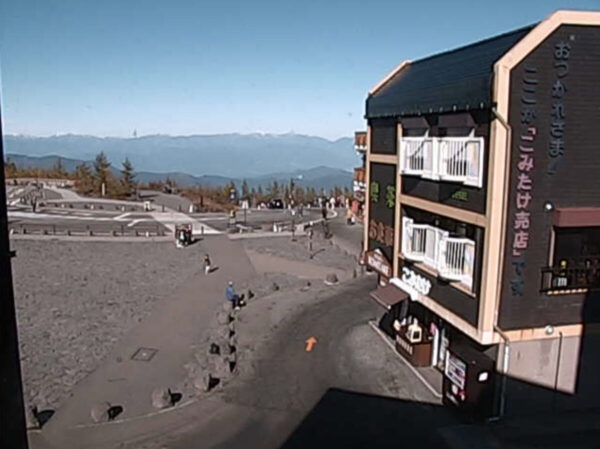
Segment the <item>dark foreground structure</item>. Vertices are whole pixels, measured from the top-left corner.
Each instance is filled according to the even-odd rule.
[[[443,376],[443,401],[485,417],[512,414],[593,407],[600,403],[600,363],[597,354],[600,325],[600,173],[599,128],[600,82],[600,12],[558,11],[544,21],[473,44],[412,62],[405,61],[370,92],[365,106],[368,125],[366,173],[367,195],[363,261],[379,273],[379,288],[371,295],[388,310],[380,325],[396,343],[397,350],[415,366],[434,366]]]
[[[0,361],[0,448],[27,448],[26,428],[22,390],[18,337],[12,279],[11,262],[11,254],[9,245],[4,170],[4,160],[1,110],[0,113],[0,180],[2,188],[0,188],[0,350],[2,355]]]

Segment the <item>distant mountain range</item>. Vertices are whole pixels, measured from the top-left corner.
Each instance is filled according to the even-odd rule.
[[[122,161],[128,156],[138,172],[168,173],[187,173],[196,177],[209,174],[239,179],[252,178],[278,173],[287,174],[320,166],[349,171],[360,162],[353,148],[352,138],[342,138],[332,141],[323,138],[290,133],[280,135],[258,134],[234,134],[179,136],[156,135],[133,138],[98,137],[72,134],[47,137],[34,137],[18,135],[7,135],[4,139],[6,153],[28,156],[60,155],[66,159],[93,160],[97,153],[103,150],[113,165],[120,167]]]
[[[306,169],[302,169],[286,172],[280,172],[245,178],[211,175],[194,176],[183,172],[166,172],[162,173],[145,171],[136,171],[136,180],[145,183],[153,181],[163,181],[168,177],[182,187],[188,187],[198,185],[210,187],[223,186],[233,181],[239,188],[244,178],[251,188],[260,186],[264,188],[276,181],[282,184],[288,184],[292,178],[296,185],[306,188],[325,189],[331,189],[335,187],[351,187],[352,179],[352,173],[348,171],[324,166],[319,166]],[[75,170],[76,166],[85,162],[91,166],[91,160],[87,161],[54,155],[40,156],[40,157],[9,153],[5,156],[19,168],[51,168],[56,165],[59,158],[65,169],[69,171]],[[119,176],[120,163],[111,167],[115,174]]]

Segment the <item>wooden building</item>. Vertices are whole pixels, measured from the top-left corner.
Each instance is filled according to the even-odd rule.
[[[402,303],[408,304],[395,316],[405,327],[416,317],[432,347],[430,363],[448,375],[448,347],[464,345],[493,360],[498,378],[510,378],[495,384],[495,411],[513,412],[518,391],[540,388],[538,407],[557,400],[556,391],[560,391],[560,406],[585,405],[581,392],[600,388],[600,381],[589,384],[584,371],[600,368],[600,363],[584,357],[600,322],[594,311],[600,300],[600,87],[600,12],[558,11],[540,23],[416,61],[404,61],[370,91],[366,103],[367,120],[365,261],[380,273],[380,286],[373,295],[389,308]]]

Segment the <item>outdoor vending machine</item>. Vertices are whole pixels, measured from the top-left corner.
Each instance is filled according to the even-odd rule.
[[[467,345],[459,345],[453,346],[452,342],[446,352],[443,385],[443,404],[455,406],[475,420],[480,420],[494,416],[494,383],[495,361],[485,354]]]

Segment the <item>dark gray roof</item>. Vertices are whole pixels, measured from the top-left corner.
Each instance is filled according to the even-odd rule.
[[[379,90],[367,98],[366,107],[366,118],[397,116],[403,116],[486,108],[491,107],[493,65],[500,58],[532,29],[533,25],[469,45],[412,62],[391,79]]]

